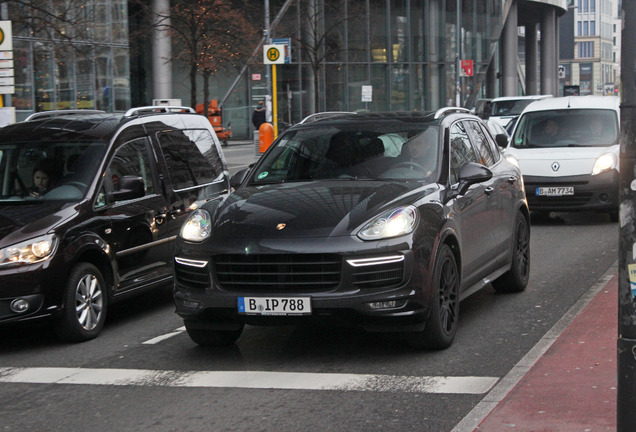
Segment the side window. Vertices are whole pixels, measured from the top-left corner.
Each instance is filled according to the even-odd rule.
[[[489,142],[480,124],[476,121],[465,121],[464,123],[472,141],[479,155],[479,163],[488,167],[492,166],[497,160]]]
[[[118,148],[109,164],[106,174],[106,180],[105,182],[106,192],[112,192],[113,201],[121,201],[142,196],[149,195],[154,193],[154,187],[152,171],[152,167],[148,153],[145,139],[139,139],[126,143]],[[135,177],[140,177],[143,181],[143,190],[135,190],[130,193],[123,193],[128,187],[129,181]],[[98,205],[102,202],[98,198]]]
[[[222,156],[218,152],[214,138],[207,129],[192,129],[190,130],[176,130],[158,133],[157,135],[172,184],[175,190],[181,190],[200,185],[213,183],[224,172],[224,164]]]
[[[458,182],[458,176],[460,167],[469,162],[479,162],[472,146],[467,132],[463,123],[457,122],[451,126],[450,130],[451,172],[451,184],[454,184]]]

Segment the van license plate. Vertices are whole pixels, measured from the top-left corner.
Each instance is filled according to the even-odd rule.
[[[238,297],[238,312],[242,314],[263,315],[276,315],[280,316],[291,315],[311,315],[311,301],[310,297]]]
[[[574,187],[536,187],[536,196],[555,196],[574,195]]]

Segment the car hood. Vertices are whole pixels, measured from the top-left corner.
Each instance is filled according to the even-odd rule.
[[[23,204],[18,205],[10,204],[0,204],[0,247],[4,247],[8,245],[14,244],[46,233],[73,215],[77,212],[72,204],[53,201],[48,201],[35,204]]]
[[[520,149],[511,147],[505,151],[507,155],[513,155],[518,161],[523,175],[536,176],[559,177],[591,174],[596,160],[601,155],[607,153],[615,153],[618,157],[618,146],[610,146],[608,147],[575,147],[539,148]]]
[[[415,182],[338,181],[312,181],[314,182],[281,184],[239,188],[213,211],[213,238],[257,238],[350,236],[356,228],[384,211],[403,205],[411,204],[418,199],[438,189],[436,185],[425,186]]]

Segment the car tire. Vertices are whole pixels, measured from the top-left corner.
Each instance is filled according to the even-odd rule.
[[[238,339],[242,333],[244,325],[241,325],[239,329],[233,330],[222,330],[202,329],[195,324],[187,321],[184,321],[186,330],[190,338],[197,344],[201,346],[225,346],[233,344]]]
[[[107,297],[106,288],[102,274],[95,266],[89,263],[78,263],[72,269],[65,285],[63,315],[55,324],[55,331],[60,339],[71,342],[81,342],[95,338],[101,331],[105,322],[107,309]]]
[[[500,277],[491,283],[497,292],[522,292],[526,287],[529,279],[530,263],[530,239],[529,226],[525,217],[520,213],[516,216],[513,243],[511,269]]]
[[[452,344],[457,330],[459,313],[459,295],[460,277],[455,257],[449,246],[442,244],[436,258],[433,277],[433,294],[431,298],[431,309],[423,331],[409,334],[407,340],[410,345],[415,348],[445,349]]]

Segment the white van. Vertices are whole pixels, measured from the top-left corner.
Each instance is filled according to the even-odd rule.
[[[490,112],[489,120],[496,122],[505,128],[509,122],[521,114],[521,113],[528,105],[537,100],[552,98],[552,95],[531,95],[529,96],[520,96],[500,97],[493,99]]]
[[[620,123],[619,98],[615,96],[572,96],[547,99],[536,102],[526,108],[522,113],[511,135],[511,139],[506,151],[506,157],[519,164],[524,180],[530,211],[567,211],[590,210],[608,211],[613,222],[618,220],[619,163],[619,129]]]

